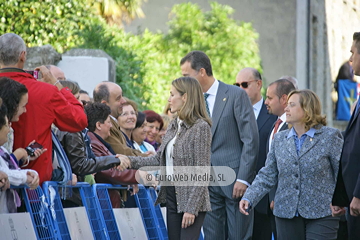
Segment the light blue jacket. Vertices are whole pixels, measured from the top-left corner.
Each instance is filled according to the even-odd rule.
[[[324,126],[316,131],[313,138],[307,136],[298,155],[296,149],[293,137],[287,138],[290,130],[282,131],[276,134],[274,139],[264,167],[260,170],[253,183],[247,190],[244,196],[254,206],[260,201],[265,194],[269,192],[274,185],[278,182],[278,186],[275,197],[274,215],[281,218],[293,218],[297,213],[301,216],[308,219],[316,219],[331,215],[330,205],[335,187],[339,166],[339,161],[343,143],[343,139],[339,130]]]

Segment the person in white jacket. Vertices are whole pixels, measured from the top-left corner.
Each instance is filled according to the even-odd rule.
[[[39,182],[39,178],[37,172],[29,169],[23,170],[19,168],[16,161],[11,157],[9,153],[2,145],[6,143],[8,138],[7,137],[11,127],[7,117],[7,109],[0,98],[0,170],[6,174],[11,185],[18,186],[22,184],[26,184],[32,189],[38,188]],[[16,207],[20,206],[20,200],[18,195],[16,191],[12,189],[1,189],[0,196],[0,213],[9,213],[16,212]]]

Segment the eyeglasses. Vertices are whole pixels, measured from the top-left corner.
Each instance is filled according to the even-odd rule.
[[[243,82],[239,84],[240,83],[234,83],[233,85],[240,87],[241,86],[243,88],[248,88],[250,82],[256,81],[258,80],[251,80],[247,82]]]

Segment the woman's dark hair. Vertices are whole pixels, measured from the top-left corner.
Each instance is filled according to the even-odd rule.
[[[96,128],[96,124],[97,122],[104,123],[109,116],[111,112],[110,107],[105,104],[96,102],[97,103],[88,103],[85,107],[85,111],[87,115],[88,121],[88,127],[89,131],[94,132]]]
[[[334,84],[336,91],[338,91],[338,81],[341,79],[345,80],[348,79],[352,81],[354,81],[354,73],[352,67],[350,65],[349,61],[348,61],[344,63],[340,68]]]
[[[134,129],[141,127],[144,122],[145,122],[146,116],[143,112],[138,112],[136,124]]]
[[[19,105],[21,99],[28,91],[25,85],[6,77],[0,77],[0,98],[2,98],[2,102],[4,106],[5,105],[7,109],[7,113],[8,121],[12,122],[11,121],[13,117],[17,113]]]
[[[142,112],[146,115],[146,118],[147,122],[152,123],[156,121],[158,121],[160,123],[160,127],[159,130],[161,130],[163,126],[163,121],[160,115],[155,112],[151,110],[146,110]]]
[[[6,121],[5,117],[7,116],[7,109],[1,98],[0,99],[0,128],[1,130],[4,126],[5,124],[6,126]]]

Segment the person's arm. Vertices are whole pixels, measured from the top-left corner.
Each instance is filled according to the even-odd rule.
[[[253,180],[255,175],[257,159],[258,155],[259,143],[259,138],[256,120],[253,112],[253,108],[247,95],[245,91],[240,91],[239,97],[235,98],[234,108],[235,116],[241,141],[243,145],[241,152],[241,156],[239,168],[239,172],[237,174],[237,179],[240,180],[245,181],[250,184]]]
[[[82,104],[76,100],[76,99],[68,88],[64,88],[59,91],[54,89],[53,93],[53,97],[51,98],[51,102],[54,113],[54,123],[61,131],[76,132],[83,130],[87,127],[87,117],[84,111]]]
[[[104,170],[100,172],[97,172],[95,176],[96,182],[104,182],[114,184],[126,185],[129,184],[138,184],[137,180],[136,179],[136,174],[137,170],[132,169],[128,169],[123,171],[119,171],[114,169],[107,169],[109,170]]]
[[[257,125],[255,117],[253,113],[253,108],[247,95],[245,91],[240,91],[238,96],[235,98],[234,107],[234,111],[241,142],[243,143],[242,145],[239,169],[237,173],[237,179],[234,185],[233,194],[233,198],[237,198],[242,197],[246,189],[251,183],[255,176],[257,160],[258,156],[259,144],[259,138]]]
[[[191,135],[194,136],[194,142],[193,149],[190,151],[193,155],[194,162],[194,166],[208,166],[207,174],[210,174],[210,170],[211,162],[210,164],[211,150],[211,139],[212,139],[210,126],[206,123],[203,123],[196,127],[195,132]],[[206,186],[197,186],[200,182],[194,181],[191,192],[190,192],[188,200],[185,206],[185,212],[191,214],[198,215],[198,206],[203,203],[198,203],[200,198],[205,194],[208,187]],[[205,172],[200,173],[204,174]]]
[[[275,137],[275,138],[272,144],[270,151],[269,151],[265,165],[259,172],[251,185],[246,191],[243,198],[248,199],[252,207],[255,207],[259,201],[263,198],[263,196],[271,190],[275,185],[278,181],[278,171],[277,162],[275,154],[275,148],[280,147],[280,138]]]
[[[73,173],[83,176],[89,174],[112,168],[120,164],[120,160],[116,157],[112,155],[113,156],[108,156],[92,158],[87,158],[86,148],[81,131],[76,133],[66,133],[61,141],[64,149],[69,159],[72,169]]]
[[[157,155],[147,156],[149,157],[135,156],[127,156],[131,163],[131,168],[134,169],[138,169],[144,166],[160,166],[160,157],[162,152],[161,149],[155,154]]]

